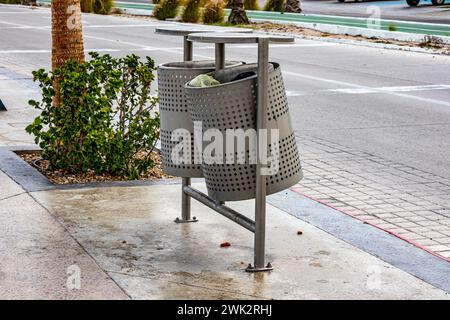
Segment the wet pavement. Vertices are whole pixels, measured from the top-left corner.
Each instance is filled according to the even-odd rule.
[[[445,293],[390,265],[272,206],[268,205],[267,257],[276,269],[271,273],[249,274],[243,270],[253,258],[253,238],[251,233],[194,201],[192,210],[199,219],[199,223],[187,224],[176,224],[172,221],[180,212],[180,184],[134,187],[91,188],[35,192],[31,195],[48,210],[65,227],[67,231],[114,281],[133,299],[203,299],[250,299],[254,298],[271,299],[396,299],[447,298]],[[244,214],[253,212],[253,201],[229,203]],[[221,249],[220,244],[225,241],[231,242],[231,247]],[[203,189],[203,183],[194,185]],[[297,236],[299,230],[304,233]]]

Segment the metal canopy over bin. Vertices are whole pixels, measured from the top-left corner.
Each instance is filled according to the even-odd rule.
[[[177,218],[177,222],[193,222],[197,219],[191,219],[190,208],[190,197],[195,199],[254,233],[254,264],[247,267],[246,271],[253,272],[273,270],[271,264],[265,264],[265,241],[266,197],[267,193],[280,191],[298,182],[301,178],[301,169],[300,162],[287,107],[287,101],[279,65],[268,61],[270,42],[281,42],[288,43],[293,42],[294,38],[274,35],[256,34],[204,32],[194,32],[184,37],[185,43],[184,57],[192,59],[192,43],[185,42],[196,42],[215,43],[215,71],[211,73],[216,77],[225,80],[229,74],[249,71],[255,73],[236,82],[241,90],[236,94],[248,96],[246,105],[235,108],[234,112],[241,108],[243,120],[256,130],[276,128],[281,132],[279,141],[280,153],[284,155],[279,166],[287,168],[288,176],[282,183],[274,183],[279,189],[271,187],[270,175],[268,180],[262,173],[263,168],[260,162],[246,167],[248,174],[247,184],[251,180],[252,190],[239,197],[239,192],[233,192],[225,188],[219,192],[214,192],[213,187],[228,174],[226,170],[217,175],[218,167],[201,165],[201,169],[207,180],[208,196],[190,186],[190,178],[183,178],[182,191],[182,219]],[[253,43],[258,44],[258,64],[234,66],[225,68],[228,64],[225,60],[225,47],[226,43]],[[188,108],[192,119],[201,120],[206,114],[207,105],[199,103],[201,96],[203,103],[209,90],[216,90],[215,94],[220,95],[223,88],[237,85],[232,81],[225,81],[225,84],[204,88],[190,88],[187,84],[191,81],[186,79],[185,95],[184,99],[188,98]],[[224,201],[233,201],[255,197],[255,221],[226,206]],[[224,95],[222,105],[233,109],[233,100],[227,101]],[[215,118],[214,123],[218,124],[222,119]],[[208,169],[217,171],[213,174],[208,174]],[[228,129],[223,122],[221,129]],[[173,31],[160,32],[156,32],[168,34]],[[210,112],[209,117],[217,117]],[[218,181],[212,181],[212,177],[216,177]],[[239,172],[236,176],[243,173]]]

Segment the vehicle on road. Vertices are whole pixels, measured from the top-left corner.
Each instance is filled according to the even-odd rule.
[[[406,0],[407,4],[410,6],[417,6],[420,2],[420,0]],[[435,5],[443,5],[445,4],[445,0],[431,0],[432,4]]]

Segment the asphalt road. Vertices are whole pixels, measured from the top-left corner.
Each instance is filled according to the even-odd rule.
[[[271,60],[280,62],[288,91],[293,124],[299,136],[317,137],[346,147],[356,152],[364,151],[450,179],[450,57],[307,40],[297,40],[295,45],[273,45],[271,49]],[[87,50],[95,50],[116,55],[122,55],[132,52],[142,56],[149,55],[159,63],[180,60],[182,51],[181,38],[153,34],[155,26],[168,23],[132,18],[91,15],[84,15],[85,46]],[[0,5],[0,67],[28,76],[31,70],[50,67],[50,11],[43,8],[33,10]],[[228,58],[250,62],[256,60],[256,47],[249,45],[228,47],[226,53]],[[214,54],[212,46],[195,44],[195,59],[213,58]]]
[[[325,14],[334,15],[360,17],[367,17],[374,11],[370,11],[369,7],[376,6],[380,9],[380,18],[385,19],[413,21],[435,23],[450,24],[450,1],[447,0],[447,4],[443,6],[433,6],[430,0],[421,0],[420,4],[416,7],[412,7],[407,4],[405,0],[370,1],[356,1],[348,0],[344,3],[341,3],[336,0],[303,0],[303,8],[305,13]]]
[[[344,3],[341,3],[336,0],[302,0],[302,5],[303,13],[310,14],[319,14],[358,17],[367,17],[374,11],[368,11],[370,6],[378,6],[380,10],[381,19],[401,20],[434,23],[450,24],[450,0],[443,6],[433,6],[430,0],[421,0],[419,6],[415,7],[411,7],[407,5],[406,0],[365,1],[358,1],[348,0]],[[148,3],[151,0],[116,0],[121,2]],[[260,5],[262,8],[266,0],[260,0]]]

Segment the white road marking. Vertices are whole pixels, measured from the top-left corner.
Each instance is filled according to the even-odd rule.
[[[12,14],[34,14],[39,13],[48,15],[47,14],[49,13],[41,11],[37,11],[33,10],[34,11],[22,11],[24,12],[20,11],[21,12],[17,11],[0,11],[0,14],[9,14],[7,15]]]
[[[116,24],[102,25],[86,25],[88,26],[83,25],[83,29],[92,28],[119,28],[126,27],[124,28],[141,27],[155,27],[166,26],[166,24],[156,23],[152,24],[127,24],[119,25],[121,24],[115,25]]]
[[[47,54],[51,53],[51,50],[0,50],[0,54],[37,54],[42,53]],[[88,53],[89,52],[129,52],[130,50],[131,49],[126,49],[106,48],[96,48],[92,49],[85,49],[84,51]],[[159,48],[155,48],[148,47],[144,48],[132,48],[131,50],[135,52],[140,52],[140,51],[144,52],[149,51],[158,51],[161,49]],[[173,50],[181,50],[184,48],[180,47],[178,48],[173,48]]]
[[[450,85],[440,84],[442,85],[434,85],[412,86],[403,86],[399,87],[397,86],[388,87],[369,88],[348,88],[328,89],[313,91],[286,91],[287,96],[293,97],[297,96],[314,95],[318,95],[326,93],[334,93],[355,94],[359,94],[380,93],[380,91],[397,92],[425,91],[442,90],[446,90],[450,89]]]
[[[347,86],[360,93],[367,93],[371,92],[388,94],[396,96],[425,102],[450,107],[450,103],[445,101],[421,97],[402,93],[400,93],[405,91],[399,90],[398,91],[383,87],[381,88],[372,88],[342,81],[305,75],[288,71],[283,71],[284,74],[303,78],[318,81],[330,83]],[[162,48],[147,46],[143,46],[142,44],[99,37],[84,35],[85,38],[88,38],[132,46],[137,48],[129,48],[128,50],[156,51],[156,50],[179,54],[182,48]],[[0,23],[24,28],[43,29],[49,29],[49,26],[41,27],[31,26],[22,24],[0,21]],[[198,54],[194,54],[195,57],[210,59],[213,57]],[[292,47],[296,44],[291,45],[286,45],[286,47]],[[119,49],[106,49],[109,50],[121,50]],[[337,43],[332,45],[338,45]],[[200,49],[201,47],[195,49]]]
[[[284,74],[322,82],[330,83],[340,85],[347,86],[353,88],[357,88],[361,90],[376,90],[377,93],[382,93],[400,97],[416,100],[433,104],[442,105],[450,108],[450,102],[428,98],[411,95],[398,92],[393,92],[388,90],[384,90],[380,88],[373,88],[342,81],[324,78],[306,75],[288,71],[283,71]]]

